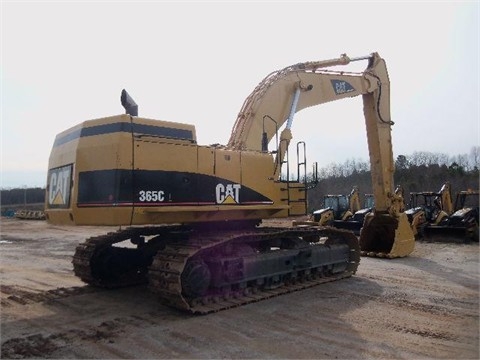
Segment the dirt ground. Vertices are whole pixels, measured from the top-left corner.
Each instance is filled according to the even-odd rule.
[[[479,359],[479,244],[460,244],[417,242],[415,251],[409,257],[391,260],[362,257],[357,274],[350,278],[204,316],[192,316],[164,306],[143,286],[117,290],[96,289],[85,285],[73,275],[71,257],[77,244],[90,236],[105,233],[113,229],[105,227],[56,227],[43,222],[2,218],[0,246],[1,252],[0,276],[1,284],[1,358],[111,358],[170,358],[315,359],[386,359]]]

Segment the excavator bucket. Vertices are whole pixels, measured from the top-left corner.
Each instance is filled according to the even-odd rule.
[[[415,239],[407,218],[406,213],[400,213],[398,217],[394,217],[388,214],[381,213],[367,215],[362,229],[360,233],[360,246],[362,255],[367,256],[389,258],[406,257],[414,251]]]

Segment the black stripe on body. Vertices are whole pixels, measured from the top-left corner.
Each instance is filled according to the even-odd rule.
[[[85,127],[77,130],[69,134],[59,137],[57,135],[53,147],[58,146],[81,137],[110,134],[112,133],[123,132],[154,136],[187,140],[194,142],[193,134],[191,130],[163,127],[134,123],[118,122],[117,123],[105,124],[89,127]]]
[[[234,186],[238,185],[227,180],[208,175],[184,172],[167,171],[131,170],[114,169],[97,171],[83,172],[79,173],[77,206],[157,206],[180,205],[210,205],[219,204],[216,190],[218,184],[222,184],[220,197],[226,197],[226,187],[230,186],[230,190],[235,191]],[[273,204],[272,200],[248,187],[242,186],[238,190],[238,204]],[[224,204],[235,204],[235,202],[224,202]]]

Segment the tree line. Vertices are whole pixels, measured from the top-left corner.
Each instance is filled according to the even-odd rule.
[[[0,200],[2,207],[6,205],[17,205],[34,204],[43,203],[45,200],[45,188],[36,187],[34,188],[16,188],[5,190],[2,189],[0,193]]]
[[[470,154],[450,156],[444,154],[421,151],[408,155],[398,155],[395,162],[394,182],[396,186],[400,185],[404,190],[405,205],[408,207],[409,196],[410,192],[418,192],[427,191],[438,192],[444,183],[448,181],[451,185],[453,200],[456,192],[470,189],[479,191],[480,147],[472,147]],[[362,195],[373,192],[369,163],[361,160],[350,159],[341,164],[333,164],[318,170],[319,184],[314,188],[309,190],[307,194],[309,212],[322,208],[324,196],[330,194],[341,194],[348,195],[354,186],[358,186],[362,200]],[[309,174],[311,181],[314,174]]]

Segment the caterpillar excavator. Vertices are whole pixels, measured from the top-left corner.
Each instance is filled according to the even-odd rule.
[[[390,87],[385,61],[376,53],[352,59],[345,55],[335,59],[295,64],[269,74],[246,99],[240,111],[227,145],[198,146],[194,125],[138,117],[138,106],[126,90],[122,91],[121,99],[125,114],[85,121],[57,135],[50,155],[45,204],[47,221],[60,225],[108,225],[117,227],[116,231],[89,238],[77,246],[72,261],[75,275],[90,285],[108,288],[145,284],[167,305],[195,314],[205,314],[253,302],[327,282],[353,276],[359,264],[361,251],[368,251],[372,256],[403,257],[413,252],[414,241],[405,215],[396,210],[393,188],[393,164],[389,99]],[[359,95],[363,97],[376,207],[368,224],[369,229],[360,240],[351,232],[322,226],[296,227],[269,226],[264,220],[306,214],[308,182],[301,179],[295,181],[282,178],[282,168],[288,167],[288,151],[294,114],[304,108]],[[364,60],[369,64],[363,72],[347,72],[333,68]],[[296,167],[305,169],[305,157],[300,157]]]

